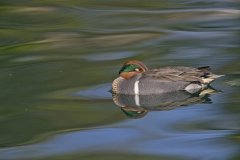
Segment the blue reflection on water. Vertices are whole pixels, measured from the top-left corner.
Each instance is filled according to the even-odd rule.
[[[6,148],[0,150],[0,159],[19,159],[50,156],[55,155],[59,155],[69,153],[76,153],[113,152],[146,154],[163,155],[179,155],[191,158],[203,158],[228,159],[235,152],[237,147],[231,143],[226,143],[227,139],[225,137],[233,133],[231,130],[222,130],[202,129],[200,128],[189,130],[183,127],[186,124],[203,120],[208,120],[210,119],[219,120],[223,117],[213,113],[215,107],[220,104],[213,105],[205,104],[206,105],[201,104],[188,107],[169,111],[151,112],[145,117],[140,119],[128,120],[111,125],[101,127],[58,134],[49,139],[39,143],[22,146]],[[219,98],[215,98],[214,102]]]

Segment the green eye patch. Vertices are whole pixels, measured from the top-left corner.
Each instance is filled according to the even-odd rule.
[[[131,72],[135,70],[136,68],[140,68],[138,66],[133,64],[131,64],[123,66],[119,72],[119,74],[123,72]]]

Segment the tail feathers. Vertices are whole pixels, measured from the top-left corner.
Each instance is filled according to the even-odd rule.
[[[203,83],[208,84],[215,80],[215,79],[219,78],[223,76],[226,76],[224,75],[219,75],[211,74],[207,77],[203,78]]]
[[[201,67],[196,68],[203,71],[210,71],[211,70],[210,66],[203,66]]]
[[[215,79],[219,78],[223,76],[224,76],[226,75],[221,75],[211,74],[209,78]]]

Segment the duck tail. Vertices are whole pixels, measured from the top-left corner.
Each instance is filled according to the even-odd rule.
[[[208,77],[203,78],[203,82],[206,84],[208,84],[212,82],[218,78],[223,77],[221,76],[226,76],[224,75],[217,75],[212,73],[207,76]]]
[[[202,71],[209,72],[211,70],[210,66],[204,66],[196,68],[200,70]]]
[[[226,76],[224,75],[217,75],[212,73],[211,70],[210,66],[204,66],[196,68],[199,69],[201,72],[202,70],[203,76],[202,74],[202,79],[204,84],[209,84],[214,81],[214,80],[223,76]]]

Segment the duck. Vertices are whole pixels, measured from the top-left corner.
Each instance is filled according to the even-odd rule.
[[[119,71],[119,77],[115,79],[112,83],[112,93],[115,94],[138,95],[160,94],[165,93],[179,91],[184,91],[193,94],[200,92],[208,87],[211,82],[220,77],[225,75],[219,75],[211,73],[211,68],[208,66],[198,67],[198,68],[182,66],[170,66],[159,68],[154,69],[150,69],[142,62],[138,60],[131,60],[126,62],[125,62]]]

